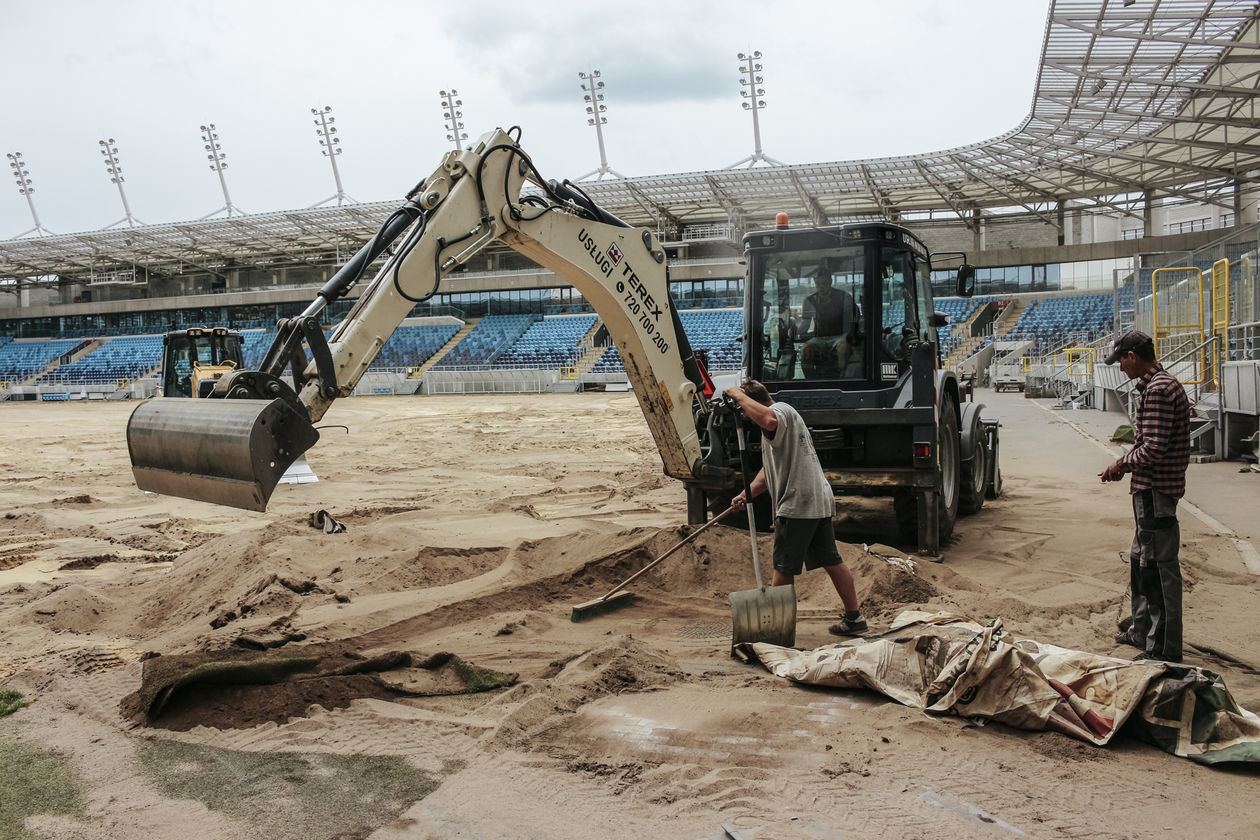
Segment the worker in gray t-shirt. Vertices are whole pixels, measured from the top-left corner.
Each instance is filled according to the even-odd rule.
[[[867,630],[867,623],[860,611],[853,578],[837,551],[832,521],[834,513],[834,495],[822,469],[808,429],[802,417],[792,406],[772,400],[765,386],[749,378],[742,385],[729,387],[725,392],[762,431],[762,468],[750,484],[751,496],[769,491],[775,523],[774,565],[773,586],[790,585],[804,569],[824,568],[845,606],[844,616],[828,630],[835,635],[853,635]],[[736,510],[745,510],[748,500],[742,491],[731,501]]]

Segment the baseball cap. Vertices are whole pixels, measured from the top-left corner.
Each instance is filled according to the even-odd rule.
[[[1126,333],[1113,343],[1112,352],[1103,360],[1105,365],[1115,364],[1118,360],[1129,352],[1147,346],[1154,346],[1151,337],[1140,331],[1134,330]]]

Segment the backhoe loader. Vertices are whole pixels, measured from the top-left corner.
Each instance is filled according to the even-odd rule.
[[[733,413],[718,400],[707,371],[693,353],[671,297],[665,250],[653,229],[633,228],[594,203],[576,184],[543,179],[519,144],[519,131],[495,129],[469,149],[448,152],[436,170],[417,184],[376,234],[322,287],[304,313],[280,322],[277,336],[257,370],[232,370],[218,379],[206,400],[155,399],[136,407],[127,434],[135,479],[146,490],[262,512],[285,468],[319,439],[315,426],[336,399],[350,394],[379,351],[412,308],[436,295],[444,278],[492,242],[503,242],[575,287],[597,311],[619,353],[667,473],[687,485],[690,521],[705,521],[708,508],[723,509],[742,484]],[[904,493],[911,501],[910,524],[922,550],[935,552],[970,481],[970,502],[987,487],[982,447],[996,454],[996,423],[981,425],[978,407],[961,408],[954,376],[940,370],[935,329],[945,316],[932,313],[928,252],[912,233],[895,225],[871,224],[790,229],[785,221],[778,229],[746,235],[745,372],[762,378],[777,399],[793,403],[808,420],[836,491]],[[386,257],[351,310],[326,340],[318,315],[327,305],[346,295],[382,254]],[[823,273],[853,298],[843,317],[821,317],[827,307],[810,279]],[[811,322],[782,326],[807,304],[813,307]],[[959,273],[959,291],[968,293],[966,266]]]
[[[193,327],[168,330],[163,337],[162,393],[164,397],[206,397],[213,388],[213,382],[229,372],[243,367],[243,342],[241,334],[223,327]]]

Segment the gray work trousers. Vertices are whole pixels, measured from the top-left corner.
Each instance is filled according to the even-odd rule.
[[[1132,623],[1129,632],[1132,639],[1149,654],[1165,659],[1180,662],[1182,655],[1182,577],[1179,561],[1180,530],[1176,515],[1177,499],[1155,490],[1142,490],[1132,494],[1135,523],[1135,533],[1130,552]]]

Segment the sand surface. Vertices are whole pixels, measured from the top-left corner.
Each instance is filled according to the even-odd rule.
[[[33,704],[0,721],[0,744],[47,752],[69,768],[83,793],[76,809],[27,817],[26,836],[62,840],[233,838],[700,838],[734,836],[770,838],[1260,837],[1255,770],[1199,767],[1126,737],[1098,749],[1064,737],[924,715],[871,693],[801,688],[729,658],[729,592],[753,587],[747,531],[718,525],[633,584],[634,604],[581,623],[570,622],[571,605],[601,595],[687,534],[682,487],[661,475],[660,460],[632,395],[552,396],[361,398],[338,401],[309,460],[320,482],[279,487],[264,515],[144,494],[132,484],[124,441],[131,404],[0,404],[0,689],[18,690]],[[1016,635],[1107,654],[1132,655],[1111,640],[1127,607],[1128,490],[1095,478],[1110,457],[1090,434],[1121,422],[1120,415],[1051,411],[1022,395],[980,393],[1001,421],[1006,495],[960,523],[941,564],[914,557],[913,572],[878,555],[905,557],[888,500],[846,503],[838,534],[875,630],[905,608],[945,609],[985,621],[999,616]],[[1260,711],[1257,577],[1247,569],[1238,541],[1255,539],[1260,477],[1220,463],[1191,466],[1189,499],[1208,519],[1181,512],[1189,662],[1219,671],[1242,706]],[[395,695],[373,679],[192,696],[153,722],[126,711],[151,658],[229,648],[236,639],[285,637],[281,652],[453,654],[478,667],[517,676],[512,686],[476,694]],[[799,647],[826,645],[839,602],[824,575],[799,577]],[[441,689],[445,678],[414,668],[390,674],[387,685]],[[325,534],[308,523],[321,508],[345,524],[345,533]],[[772,538],[763,537],[760,554],[768,570]]]

